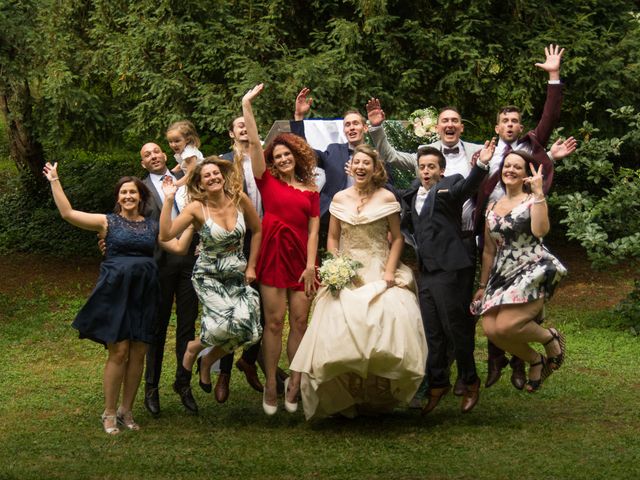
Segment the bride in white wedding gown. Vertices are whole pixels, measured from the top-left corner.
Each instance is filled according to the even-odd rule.
[[[366,144],[355,149],[352,161],[353,186],[336,194],[330,207],[331,216],[327,249],[332,254],[341,253],[363,265],[358,271],[358,287],[352,286],[333,294],[326,286],[320,289],[316,299],[310,324],[291,364],[291,370],[302,372],[301,392],[306,419],[326,417],[338,413],[349,416],[390,412],[399,402],[409,402],[423,379],[427,350],[426,342],[411,269],[399,262],[404,240],[400,232],[400,206],[391,192],[381,187],[386,181],[386,172],[375,151]]]

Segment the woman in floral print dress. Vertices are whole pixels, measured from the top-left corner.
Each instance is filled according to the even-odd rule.
[[[522,151],[514,151],[504,159],[501,166],[501,182],[505,192],[504,197],[488,207],[486,214],[485,242],[479,288],[474,298],[479,305],[474,308],[474,313],[483,314],[483,329],[491,341],[501,348],[527,361],[530,365],[527,387],[528,392],[537,391],[546,377],[563,363],[565,339],[555,328],[544,328],[537,323],[542,313],[545,300],[551,297],[558,283],[566,274],[566,269],[543,245],[542,238],[550,229],[546,200],[542,188],[542,169],[531,155]],[[532,342],[541,343],[545,349],[546,356],[540,354],[528,345]],[[527,176],[527,165],[531,170],[533,176]]]
[[[255,267],[261,239],[261,224],[258,214],[248,196],[242,192],[242,183],[232,163],[217,157],[209,157],[195,167],[186,184],[191,201],[174,221],[170,220],[176,187],[168,180],[163,185],[165,198],[160,219],[160,237],[169,239],[181,234],[191,223],[200,231],[200,253],[193,270],[192,283],[202,307],[201,336],[189,343],[183,359],[183,379],[187,383],[198,353],[208,346],[213,346],[212,350],[201,358],[200,385],[205,392],[211,392],[210,367],[216,360],[239,347],[256,343],[262,335],[258,292],[249,285],[256,279]],[[249,260],[243,255],[244,235],[248,225],[252,232]]]

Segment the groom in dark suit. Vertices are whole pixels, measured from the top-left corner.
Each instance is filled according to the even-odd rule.
[[[446,159],[440,150],[433,147],[423,147],[418,150],[418,180],[407,190],[401,193],[403,204],[403,227],[413,235],[419,264],[419,301],[429,350],[427,359],[428,403],[423,409],[424,414],[434,409],[442,397],[450,390],[449,368],[447,345],[453,346],[458,372],[463,388],[461,412],[470,412],[478,401],[480,381],[476,371],[474,356],[474,329],[469,326],[470,321],[468,299],[460,287],[465,272],[473,263],[464,244],[461,225],[462,205],[476,190],[488,172],[488,163],[494,150],[494,141],[487,142],[467,178],[457,174],[445,177]]]
[[[190,378],[180,378],[187,371],[181,367],[184,354],[188,342],[194,339],[195,322],[198,315],[198,300],[191,281],[191,276],[196,257],[194,253],[197,241],[195,237],[186,256],[173,255],[157,247],[154,255],[158,265],[161,289],[161,297],[156,324],[154,328],[155,339],[147,354],[145,376],[145,392],[144,405],[153,416],[159,415],[160,407],[158,390],[164,353],[167,330],[175,297],[177,319],[175,348],[177,369],[173,388],[180,397],[185,409],[191,413],[198,413],[198,407],[189,386]],[[141,150],[141,164],[149,173],[142,181],[149,188],[151,195],[148,204],[149,211],[144,214],[158,221],[163,202],[161,184],[163,176],[172,174],[166,167],[167,157],[156,143],[146,143]]]

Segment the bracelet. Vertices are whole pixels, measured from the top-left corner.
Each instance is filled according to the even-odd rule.
[[[483,289],[486,288],[487,284],[485,283],[479,283],[478,286],[479,289]]]
[[[48,181],[50,181],[50,183],[53,183],[55,181],[59,181],[59,179],[60,178],[56,177],[52,179]]]
[[[541,199],[534,200],[533,204],[541,204],[546,202],[546,197],[543,196]]]

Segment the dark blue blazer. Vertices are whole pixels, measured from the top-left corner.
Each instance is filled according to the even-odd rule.
[[[461,224],[462,205],[476,191],[488,171],[475,165],[466,179],[460,174],[444,177],[430,189],[428,196],[420,213],[415,212],[416,196],[420,183],[417,179],[409,189],[402,191],[400,195],[402,202],[402,229],[411,233],[416,245],[416,250],[421,269],[428,271],[435,271],[439,270],[450,271],[462,269],[472,266],[472,261],[463,242]]]
[[[325,171],[326,178],[326,182],[320,193],[320,215],[323,216],[329,209],[330,204],[334,195],[347,187],[347,175],[344,170],[345,165],[351,156],[351,152],[348,147],[348,143],[334,143],[327,146],[326,151],[315,150],[317,157],[317,166]],[[291,132],[301,137],[306,139],[304,127],[304,121],[294,121],[293,119],[290,123]]]

